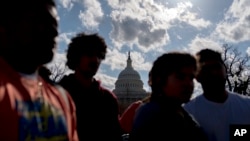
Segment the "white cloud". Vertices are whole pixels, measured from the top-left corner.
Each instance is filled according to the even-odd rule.
[[[54,54],[54,57],[51,63],[60,63],[65,64],[66,60],[66,54],[64,53],[58,53],[58,52]]]
[[[145,58],[141,52],[137,52],[133,51],[135,52],[131,52],[131,56],[132,64],[133,68],[138,71],[143,71],[143,70],[147,71],[151,69],[152,64],[150,62],[146,62],[144,58]]]
[[[71,32],[69,33],[61,33],[58,38],[58,42],[63,42],[67,44],[68,45],[69,44],[71,39],[74,34],[75,36],[75,33]]]
[[[127,60],[127,54],[119,52],[117,49],[113,49],[113,50],[108,49],[108,52],[107,52],[105,60],[101,63],[108,65],[109,65],[111,70],[119,70],[123,69],[126,65],[126,61],[123,60]]]
[[[186,50],[193,54],[197,52],[202,49],[208,48],[221,52],[222,50],[222,45],[217,42],[213,40],[208,37],[203,38],[201,37],[197,36],[190,42],[192,43],[188,44],[188,48],[186,49],[184,50]]]
[[[249,46],[246,50],[247,55],[250,56],[250,48]]]
[[[116,49],[111,50],[109,49],[108,48],[108,52],[104,61],[103,60],[103,64],[109,65],[111,70],[121,70],[125,68],[127,64],[128,53],[124,53],[120,52]],[[132,64],[133,68],[138,71],[142,70],[146,70],[147,71],[151,68],[151,64],[150,62],[146,62],[142,53],[133,51],[130,54],[132,62]]]
[[[210,24],[211,26],[211,22],[207,21],[206,20],[197,18],[197,15],[199,14],[189,12],[188,10],[186,13],[187,14],[181,15],[180,14],[179,20],[188,24],[192,25],[192,26],[197,28],[199,30],[203,28],[205,28],[209,26]]]
[[[248,0],[234,0],[231,6],[225,15],[225,19],[218,24],[215,34],[216,34],[221,38],[229,42],[237,43],[240,42],[244,41],[248,41],[250,36],[250,11],[249,7],[250,5],[250,1]]]
[[[102,73],[97,73],[95,76],[96,79],[100,81],[101,81],[101,85],[106,88],[110,90],[111,92],[115,87],[115,80],[116,82],[117,78],[113,77],[110,76]]]
[[[198,18],[198,15],[189,11],[192,6],[191,2],[183,2],[178,4],[177,7],[169,8],[162,4],[152,0],[123,1],[113,0],[108,0],[108,3],[113,10],[110,15],[112,21],[112,25],[113,29],[110,33],[110,37],[115,47],[119,49],[124,45],[127,45],[133,47],[134,45],[144,52],[151,51],[149,50],[159,51],[159,49],[170,42],[170,39],[168,34],[168,30],[174,26],[176,26],[175,22],[184,22],[199,29],[205,28],[211,24],[210,22],[203,19]]]
[[[80,11],[79,15],[78,16],[81,21],[84,27],[85,26],[87,28],[94,29],[98,29],[99,25],[103,18],[104,14],[102,10],[102,8],[100,2],[97,0],[83,0],[83,5],[85,9],[84,11]]]
[[[72,3],[76,0],[58,0],[59,2],[63,7],[64,8],[69,9],[67,10],[71,10],[74,4]]]
[[[177,39],[182,40],[182,37],[179,35],[177,35]]]

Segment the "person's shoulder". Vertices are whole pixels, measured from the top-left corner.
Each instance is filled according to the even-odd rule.
[[[128,115],[129,112],[130,114],[133,113],[138,110],[139,106],[140,107],[142,103],[139,99],[138,101],[136,101],[132,103],[126,108],[121,117],[124,117],[124,115]]]
[[[158,103],[154,102],[148,102],[150,103],[145,103],[139,107],[138,106],[137,112],[135,116],[135,122],[138,124],[142,124],[146,123],[147,125],[147,122],[150,122],[155,119],[158,119],[159,115],[160,117],[161,110],[160,105]]]
[[[97,87],[97,88],[100,92],[100,94],[101,92],[103,96],[109,98],[113,99],[117,99],[117,97],[112,91],[105,87],[101,85],[101,84],[100,80],[95,80],[94,84],[95,82],[95,87]]]
[[[135,106],[143,104],[143,101],[142,100],[138,100],[136,101],[132,103],[131,102],[131,106]]]
[[[100,90],[103,94],[105,96],[112,99],[117,99],[117,96],[114,94],[116,93],[114,93],[107,88],[103,87],[104,86],[100,86]]]
[[[201,95],[198,95],[195,97],[191,99],[189,99],[191,100],[184,104],[185,105],[191,105],[195,103],[199,102],[204,99],[204,95],[203,94],[199,94]]]
[[[156,102],[150,102],[142,104],[139,108],[139,111],[145,114],[152,115],[150,114],[155,114],[159,112],[160,112],[161,109],[159,104]]]
[[[241,102],[245,102],[250,103],[250,96],[240,94],[232,92],[228,92],[228,95],[232,98],[230,99],[236,101]]]
[[[68,74],[70,75],[64,75],[58,83],[58,84],[62,85],[65,84],[69,84],[73,82],[75,80],[73,74]]]
[[[235,93],[231,93],[233,92],[229,93],[229,99],[228,103],[231,105],[235,105],[231,107],[235,109],[235,111],[236,111],[240,113],[241,114],[246,114],[248,118],[250,115],[250,97],[248,96]]]
[[[205,98],[204,98],[203,94],[201,94],[192,99],[188,102],[183,104],[182,107],[187,111],[191,113],[193,113],[197,107],[198,104],[200,107],[200,103],[204,103]]]
[[[127,109],[136,109],[142,105],[144,103],[140,100],[136,100],[138,101],[133,102],[129,105]]]
[[[15,81],[15,83],[18,78],[19,80],[21,76],[20,75],[17,71],[16,71],[6,62],[0,57],[0,76],[1,80],[0,78],[1,83],[6,82]]]

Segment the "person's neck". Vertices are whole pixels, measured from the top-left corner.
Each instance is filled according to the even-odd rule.
[[[82,84],[80,85],[82,85],[86,88],[92,87],[91,86],[94,81],[94,78],[92,77],[86,77],[81,74],[82,73],[75,72],[75,74],[74,74],[76,79]]]
[[[225,89],[221,91],[216,90],[212,91],[205,91],[204,89],[204,96],[207,100],[217,103],[223,103],[227,100],[228,96],[228,94],[226,90]]]
[[[160,102],[161,104],[166,105],[171,105],[175,107],[177,107],[181,106],[182,103],[176,98],[171,97],[163,95],[159,96],[153,96],[152,99],[154,101]]]

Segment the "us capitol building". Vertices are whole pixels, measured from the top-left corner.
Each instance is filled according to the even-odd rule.
[[[113,91],[114,94],[116,94],[120,108],[120,111],[123,112],[131,103],[136,101],[142,99],[148,95],[146,91],[143,88],[143,83],[138,72],[134,69],[132,65],[132,61],[130,55],[130,51],[128,54],[127,65],[125,69],[121,71],[116,82],[115,83],[115,88]]]

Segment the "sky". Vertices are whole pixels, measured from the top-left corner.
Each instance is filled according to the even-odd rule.
[[[138,71],[143,82],[145,91],[151,91],[147,84],[148,76],[148,72],[151,68],[154,61],[162,54],[171,51],[183,51],[193,54],[201,49],[208,48],[214,49],[220,51],[222,50],[222,45],[226,43],[231,45],[244,54],[250,54],[250,0],[56,0],[58,12],[59,27],[58,48],[53,60],[49,65],[56,64],[64,64],[66,59],[65,56],[67,48],[71,38],[75,36],[77,33],[84,32],[88,34],[97,33],[104,38],[108,47],[108,51],[95,77],[96,79],[101,80],[103,86],[111,90],[115,89],[115,82],[119,74],[126,66],[126,62],[129,50],[130,52],[133,68]],[[195,95],[202,93],[199,83],[195,82]]]

